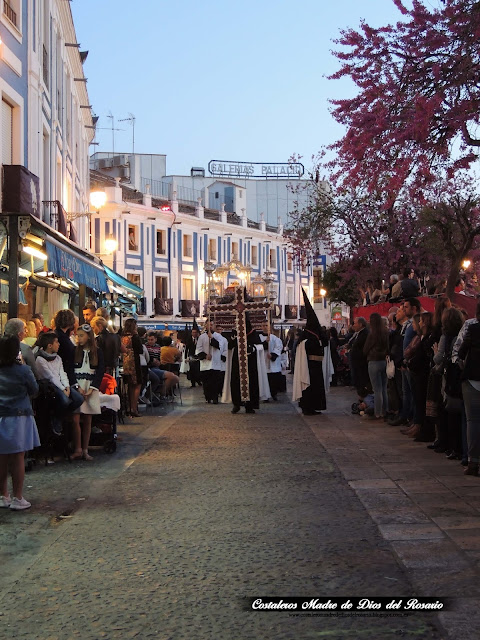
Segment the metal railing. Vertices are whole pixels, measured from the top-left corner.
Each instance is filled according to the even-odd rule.
[[[67,221],[67,214],[60,201],[56,200],[51,201],[42,201],[43,207],[43,219],[54,229],[62,233],[65,237],[69,237]]]
[[[150,188],[150,193],[152,196],[168,200],[171,199],[171,183],[157,180],[151,180],[147,178],[141,178],[141,189],[143,193],[147,193],[147,184]]]
[[[206,219],[220,221],[221,218],[220,213],[221,212],[214,211],[210,211],[206,210],[204,213],[205,220]]]
[[[197,204],[199,198],[203,197],[202,191],[182,186],[177,186],[177,201],[187,203]]]
[[[234,225],[240,226],[241,224],[241,220],[239,216],[238,216],[234,213],[228,213],[227,218],[227,222]]]
[[[16,28],[17,26],[17,15],[13,8],[7,1],[8,0],[4,0],[3,3],[3,12],[5,15]]]

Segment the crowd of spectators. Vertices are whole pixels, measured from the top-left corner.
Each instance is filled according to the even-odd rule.
[[[122,379],[129,400],[125,411],[132,417],[139,417],[138,404],[161,404],[173,397],[174,389],[179,382],[179,364],[184,346],[181,337],[173,341],[171,332],[145,332],[132,317],[127,319],[122,330],[116,332],[109,326],[109,312],[90,303],[83,308],[83,325],[70,309],[58,310],[49,327],[45,326],[43,314],[36,314],[27,322],[20,318],[9,319],[4,328],[4,336],[0,338],[0,507],[15,510],[28,509],[31,505],[23,496],[25,453],[41,445],[32,402],[40,393],[47,399],[49,427],[54,435],[61,435],[67,420],[71,427],[72,459],[92,460],[89,450],[93,416],[101,414],[101,395],[115,393],[118,380]],[[12,496],[8,490],[8,470],[12,476]]]
[[[401,275],[397,274],[391,274],[388,281],[375,282],[371,280],[367,280],[364,286],[359,287],[359,298],[358,305],[362,306],[384,302],[395,302],[406,298],[424,295],[434,296],[445,295],[447,284],[447,278],[433,280],[427,275],[420,276],[413,268],[406,268]],[[480,294],[480,284],[475,273],[468,277],[465,271],[461,271],[456,283],[455,292],[464,295],[476,297]]]
[[[409,297],[390,308],[388,318],[372,313],[368,322],[364,317],[357,316],[347,336],[348,357],[351,373],[351,382],[360,397],[354,408],[356,413],[362,406],[366,418],[402,427],[401,431],[416,442],[426,443],[434,453],[446,455],[449,460],[460,460],[468,475],[479,475],[480,452],[480,301],[477,305],[476,318],[468,319],[465,310],[454,307],[448,297],[440,296],[436,299],[434,312],[424,311],[417,297]],[[399,283],[391,280],[392,290]]]

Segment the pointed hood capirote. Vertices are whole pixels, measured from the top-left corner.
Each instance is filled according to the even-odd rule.
[[[200,330],[195,317],[193,317],[192,331],[193,330],[197,330],[200,334]]]
[[[305,291],[302,286],[302,290],[306,314],[306,324],[304,330],[315,335],[319,340],[322,333],[321,325],[318,318],[311,304]]]

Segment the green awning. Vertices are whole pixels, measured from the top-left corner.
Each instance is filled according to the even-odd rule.
[[[119,274],[104,265],[105,273],[108,279],[118,286],[121,287],[138,298],[143,298],[143,290]]]

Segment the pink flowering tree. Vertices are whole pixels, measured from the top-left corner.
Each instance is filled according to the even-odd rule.
[[[412,9],[407,9],[401,0],[393,0],[403,17],[397,24],[375,29],[363,22],[358,30],[344,30],[336,43],[341,48],[334,53],[342,66],[331,78],[349,77],[359,89],[355,98],[332,101],[334,118],[345,127],[346,134],[329,149],[335,153],[334,159],[325,164],[322,156],[316,157],[310,179],[309,205],[293,213],[291,226],[297,239],[306,236],[310,244],[322,240],[342,265],[343,283],[354,281],[360,284],[367,278],[378,281],[411,266],[433,278],[448,276],[447,294],[452,295],[462,260],[479,249],[480,223],[475,179],[466,171],[477,158],[480,139],[475,136],[480,117],[480,2],[472,0],[441,0],[436,8],[422,0],[413,0]]]
[[[468,168],[477,157],[480,144],[475,132],[480,120],[480,48],[480,5],[477,0],[443,0],[435,9],[430,2],[414,0],[412,10],[407,9],[401,0],[393,0],[404,18],[396,24],[374,29],[363,22],[358,30],[350,29],[343,31],[336,43],[340,48],[334,54],[340,62],[340,68],[331,78],[349,77],[359,89],[355,98],[332,101],[334,118],[346,128],[345,136],[333,147],[337,153],[334,174],[343,180],[376,189],[380,175],[384,187],[394,196],[407,185],[417,193],[436,179],[439,170],[451,175],[461,168]]]

